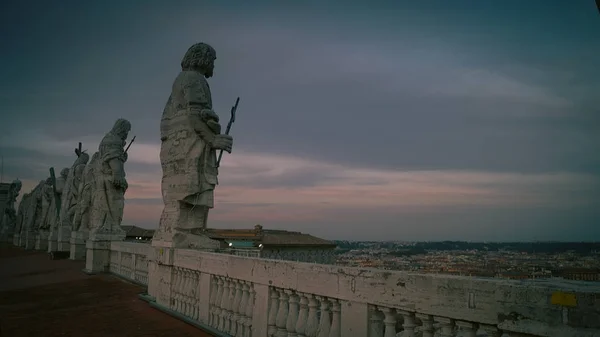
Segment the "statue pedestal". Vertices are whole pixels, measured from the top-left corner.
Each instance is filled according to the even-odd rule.
[[[84,272],[91,274],[109,272],[110,261],[111,243],[113,241],[124,241],[127,233],[119,227],[118,228],[114,228],[110,230],[101,229],[90,232],[89,238],[86,242],[86,265]]]
[[[49,232],[47,231],[39,231],[36,237],[35,248],[36,250],[47,251],[48,249],[48,240]]]
[[[69,226],[60,226],[58,230],[57,241],[57,251],[63,252],[67,252],[70,251],[71,246],[70,242],[71,236],[71,227]]]
[[[58,232],[55,230],[54,230],[50,232],[48,238],[48,252],[53,252],[58,251],[58,239],[57,241],[58,236]]]
[[[22,247],[23,245],[26,250],[34,250],[35,248],[36,237],[37,233],[33,231],[27,231],[26,234],[24,242],[22,242]]]
[[[14,229],[12,228],[8,229],[3,229],[3,231],[1,235],[0,236],[0,242],[12,243],[14,239]]]
[[[86,245],[86,241],[88,240],[89,235],[89,231],[71,231],[70,246],[70,260],[85,260],[87,251]]]
[[[16,246],[20,246],[20,235],[21,237],[20,233],[16,233],[18,234],[14,234],[13,239],[13,245]]]

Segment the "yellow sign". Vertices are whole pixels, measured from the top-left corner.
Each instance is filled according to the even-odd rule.
[[[576,307],[577,305],[577,299],[575,294],[571,293],[558,292],[554,292],[551,297],[551,304],[569,307]]]

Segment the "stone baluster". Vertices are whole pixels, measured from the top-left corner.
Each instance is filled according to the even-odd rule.
[[[177,312],[180,312],[181,306],[180,308],[181,300],[180,296],[181,278],[181,270],[179,267],[175,267],[174,284],[173,290],[174,294],[173,301],[174,301],[173,306],[173,310]]]
[[[383,311],[384,317],[385,317],[383,322],[385,327],[384,328],[384,337],[396,337],[396,327],[397,321],[395,309],[384,307],[380,307],[378,308],[382,313]]]
[[[332,308],[331,306],[332,315],[331,328],[328,337],[341,337],[341,304],[340,300],[335,299],[331,299]]]
[[[286,322],[287,337],[297,337],[296,329],[296,325],[299,313],[299,303],[298,305],[299,300],[297,295],[291,290],[285,290],[285,292],[288,296],[289,300],[288,299],[289,305],[289,310]]]
[[[173,269],[173,276],[172,283],[171,288],[172,286],[172,292],[171,301],[169,304],[171,310],[176,310],[176,295],[177,275],[177,269],[175,266]]]
[[[193,285],[195,280],[194,279],[194,272],[191,270],[187,270],[188,280],[186,287],[187,303],[187,316],[191,318],[193,317],[194,303],[195,302],[194,297]]]
[[[232,327],[235,323],[233,320],[234,307],[234,303],[236,292],[235,280],[230,278],[229,283],[230,289],[229,294],[229,298],[227,302],[227,315],[226,328],[224,332],[230,334]]]
[[[299,293],[299,313],[295,328],[295,331],[298,337],[305,337],[305,333],[308,316],[308,300],[305,294]]]
[[[240,286],[242,294],[239,306],[239,316],[238,323],[234,337],[243,337],[245,333],[245,323],[247,319],[246,310],[248,305],[249,289],[247,282],[243,281],[240,281]]]
[[[214,310],[217,293],[217,281],[215,276],[211,274],[210,281],[210,286],[209,307],[209,314],[208,325],[212,327],[214,323]]]
[[[193,296],[193,319],[195,320],[199,320],[200,310],[200,299],[201,301],[199,287],[200,277],[201,273],[198,271],[194,271],[194,275],[193,290],[192,292]]]
[[[221,309],[220,305],[222,298],[224,289],[223,285],[223,281],[222,277],[218,276],[215,276],[217,281],[217,294],[215,298],[215,303],[213,313],[214,316],[213,321],[212,328],[213,326],[216,330],[220,325]]]
[[[286,326],[289,308],[288,297],[284,290],[277,290],[279,297],[279,306],[276,318],[276,324],[277,328],[276,337],[287,337]]]
[[[434,324],[433,318],[431,315],[421,314],[416,314],[416,316],[422,323],[421,329],[422,335],[422,337],[434,337],[434,332],[433,322]]]
[[[179,307],[177,311],[180,313],[184,314],[185,308],[185,284],[186,280],[185,273],[185,269],[181,268],[179,272],[180,278],[178,289],[179,301]]]
[[[384,317],[383,313],[376,308],[378,307],[372,306],[369,311],[369,337],[383,337],[385,328],[383,323]]]
[[[308,302],[308,314],[306,326],[305,331],[305,337],[317,337],[318,330],[319,326],[319,320],[317,314],[319,304],[315,296],[311,294],[307,294]]]
[[[270,288],[270,300],[271,298],[270,304],[268,320],[268,336],[272,336],[276,333],[277,329],[276,323],[278,310],[279,306],[279,298],[278,291],[274,288]]]
[[[220,314],[219,325],[217,329],[222,332],[226,331],[225,330],[227,315],[227,303],[229,296],[229,283],[228,279],[224,278],[223,279],[223,291],[219,307],[220,307]]]
[[[328,337],[331,325],[331,320],[330,316],[329,303],[328,298],[319,296],[317,298],[320,302],[321,305],[320,308],[321,309],[317,337]]]
[[[402,324],[403,330],[403,337],[416,337],[415,329],[417,326],[415,322],[415,317],[414,313],[406,311],[400,310],[397,311],[402,315],[403,319],[403,326]]]
[[[183,279],[181,291],[182,295],[182,310],[179,312],[181,313],[185,316],[189,317],[189,291],[189,282],[190,284],[189,270],[187,269],[183,269],[182,272],[182,277]]]
[[[439,323],[440,325],[440,334],[439,332],[440,337],[455,337],[456,335],[456,331],[455,327],[456,327],[454,320],[449,318],[443,317],[435,317],[435,321]]]
[[[242,292],[242,286],[239,280],[234,281],[235,292],[232,309],[233,313],[232,316],[232,320],[230,332],[230,335],[237,336],[241,317],[240,306],[241,308]]]
[[[487,335],[487,337],[501,337],[503,334],[503,332],[495,326],[487,325],[482,325],[481,328]]]
[[[248,291],[249,292],[248,301],[245,313],[246,319],[244,326],[244,336],[242,337],[252,337],[252,318],[254,313],[254,309],[255,299],[256,293],[252,284],[253,283],[247,282],[249,288]]]
[[[478,325],[470,322],[458,321],[457,320],[456,324],[463,333],[462,332],[462,337],[477,337],[477,335]]]

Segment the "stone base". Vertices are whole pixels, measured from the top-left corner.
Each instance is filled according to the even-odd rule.
[[[126,235],[124,231],[120,232],[111,234],[94,232],[90,233],[90,237],[86,242],[86,265],[85,272],[91,274],[108,272],[110,264],[110,257],[111,241],[123,241]]]
[[[20,232],[19,234],[15,234],[13,237],[13,245],[16,246],[20,246]]]
[[[70,251],[71,246],[70,242],[71,236],[71,227],[60,226],[58,231],[57,242],[57,250],[62,252],[66,252]]]
[[[77,231],[71,233],[70,244],[70,260],[85,260],[87,251],[86,242],[89,236],[89,232],[83,232]]]
[[[24,242],[22,242],[22,247],[23,245],[26,250],[33,250],[35,249],[36,237],[37,233],[35,232],[27,232],[25,238]]]
[[[45,231],[41,231],[37,234],[36,239],[35,248],[36,250],[47,251],[48,249],[48,240],[49,232]]]
[[[58,233],[55,231],[51,231],[48,237],[48,252],[51,252],[58,251]]]
[[[12,243],[14,239],[14,232],[11,228],[11,230],[4,231],[0,237],[0,242],[7,243]]]

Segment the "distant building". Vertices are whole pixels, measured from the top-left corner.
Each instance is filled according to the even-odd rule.
[[[565,268],[557,270],[553,273],[553,276],[562,278],[570,280],[587,281],[600,281],[600,269],[592,268]]]
[[[6,203],[8,199],[8,195],[11,184],[12,183],[0,183],[0,222],[2,218],[3,217],[6,205]]]
[[[518,271],[504,271],[506,272],[502,272],[497,275],[498,278],[503,278],[508,279],[519,280],[533,278],[532,276],[527,273]]]
[[[135,226],[128,225],[120,227],[126,232],[126,236],[125,241],[133,241],[146,242],[151,240],[154,234],[155,230],[151,230],[142,228]]]
[[[213,239],[221,242],[221,248],[223,252],[228,252],[235,255],[259,257],[269,259],[274,259],[326,264],[334,264],[336,258],[334,251],[337,245],[333,242],[302,233],[282,230],[266,230],[260,225],[256,225],[254,229],[206,229],[206,235]]]

